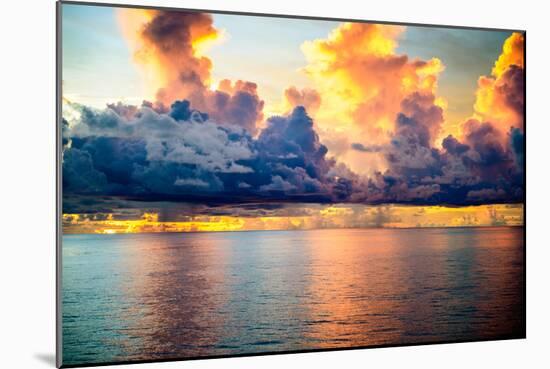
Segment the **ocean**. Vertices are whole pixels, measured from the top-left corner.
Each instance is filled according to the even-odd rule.
[[[490,227],[486,228],[345,229],[198,233],[166,233],[95,235],[63,235],[62,298],[63,365],[122,361],[151,360],[335,348],[513,338],[525,336],[524,243],[524,227]]]

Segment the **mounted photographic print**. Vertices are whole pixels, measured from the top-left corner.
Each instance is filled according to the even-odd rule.
[[[180,9],[60,2],[58,8],[58,364],[63,367],[424,344],[525,338],[525,296],[525,32],[519,31]]]

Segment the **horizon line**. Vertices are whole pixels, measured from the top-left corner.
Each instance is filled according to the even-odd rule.
[[[180,230],[174,231],[156,231],[134,232],[115,231],[113,232],[74,232],[62,233],[63,236],[72,235],[117,235],[140,234],[161,234],[168,233],[172,234],[207,233],[237,233],[260,232],[270,232],[309,231],[332,230],[378,230],[382,229],[395,230],[428,229],[436,229],[487,228],[525,228],[525,223],[521,224],[480,225],[434,226],[406,226],[402,227],[394,226],[351,227],[337,227],[315,228],[302,229],[298,228],[294,229],[251,229],[217,230],[199,231],[201,230],[185,231]]]

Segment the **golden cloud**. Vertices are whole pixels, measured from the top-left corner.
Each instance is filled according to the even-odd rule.
[[[402,101],[412,93],[436,94],[438,77],[444,69],[443,63],[437,57],[426,61],[417,59],[412,60],[406,55],[397,54],[398,39],[405,27],[375,24],[355,23],[344,23],[330,33],[328,38],[305,42],[301,47],[308,61],[305,71],[313,82],[321,97],[322,101],[316,116],[321,137],[329,148],[329,152],[345,161],[355,172],[362,173],[385,169],[385,161],[381,153],[375,153],[367,156],[350,149],[349,137],[368,144],[387,144],[395,130],[396,115],[400,112]],[[438,97],[434,102],[444,109],[447,103]]]
[[[504,43],[502,52],[494,65],[491,76],[481,76],[478,81],[478,85],[474,107],[474,113],[473,118],[482,122],[489,122],[502,133],[503,140],[512,126],[523,130],[524,122],[524,90],[523,74],[524,64],[524,36],[520,33],[513,33]]]
[[[503,46],[502,52],[495,64],[492,70],[492,75],[498,78],[512,65],[516,65],[524,69],[524,48],[525,44],[524,35],[520,33],[513,33],[505,42]]]
[[[160,221],[157,213],[144,212],[138,219],[117,219],[115,214],[92,215],[88,214],[63,214],[63,230],[65,234],[74,233],[132,233],[155,232],[204,232],[227,231],[314,229],[327,228],[357,228],[380,227],[392,228],[435,227],[492,226],[514,226],[523,225],[523,205],[487,205],[460,207],[432,206],[373,206],[340,204],[342,205],[309,206],[305,204],[301,215],[289,215],[286,208],[269,216],[212,216],[206,215],[188,216],[183,221]]]

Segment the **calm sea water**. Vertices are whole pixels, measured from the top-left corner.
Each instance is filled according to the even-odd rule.
[[[63,364],[70,364],[159,359],[375,345],[523,337],[524,330],[523,228],[501,227],[497,228],[328,230],[221,233],[99,235],[64,235],[63,243]]]

